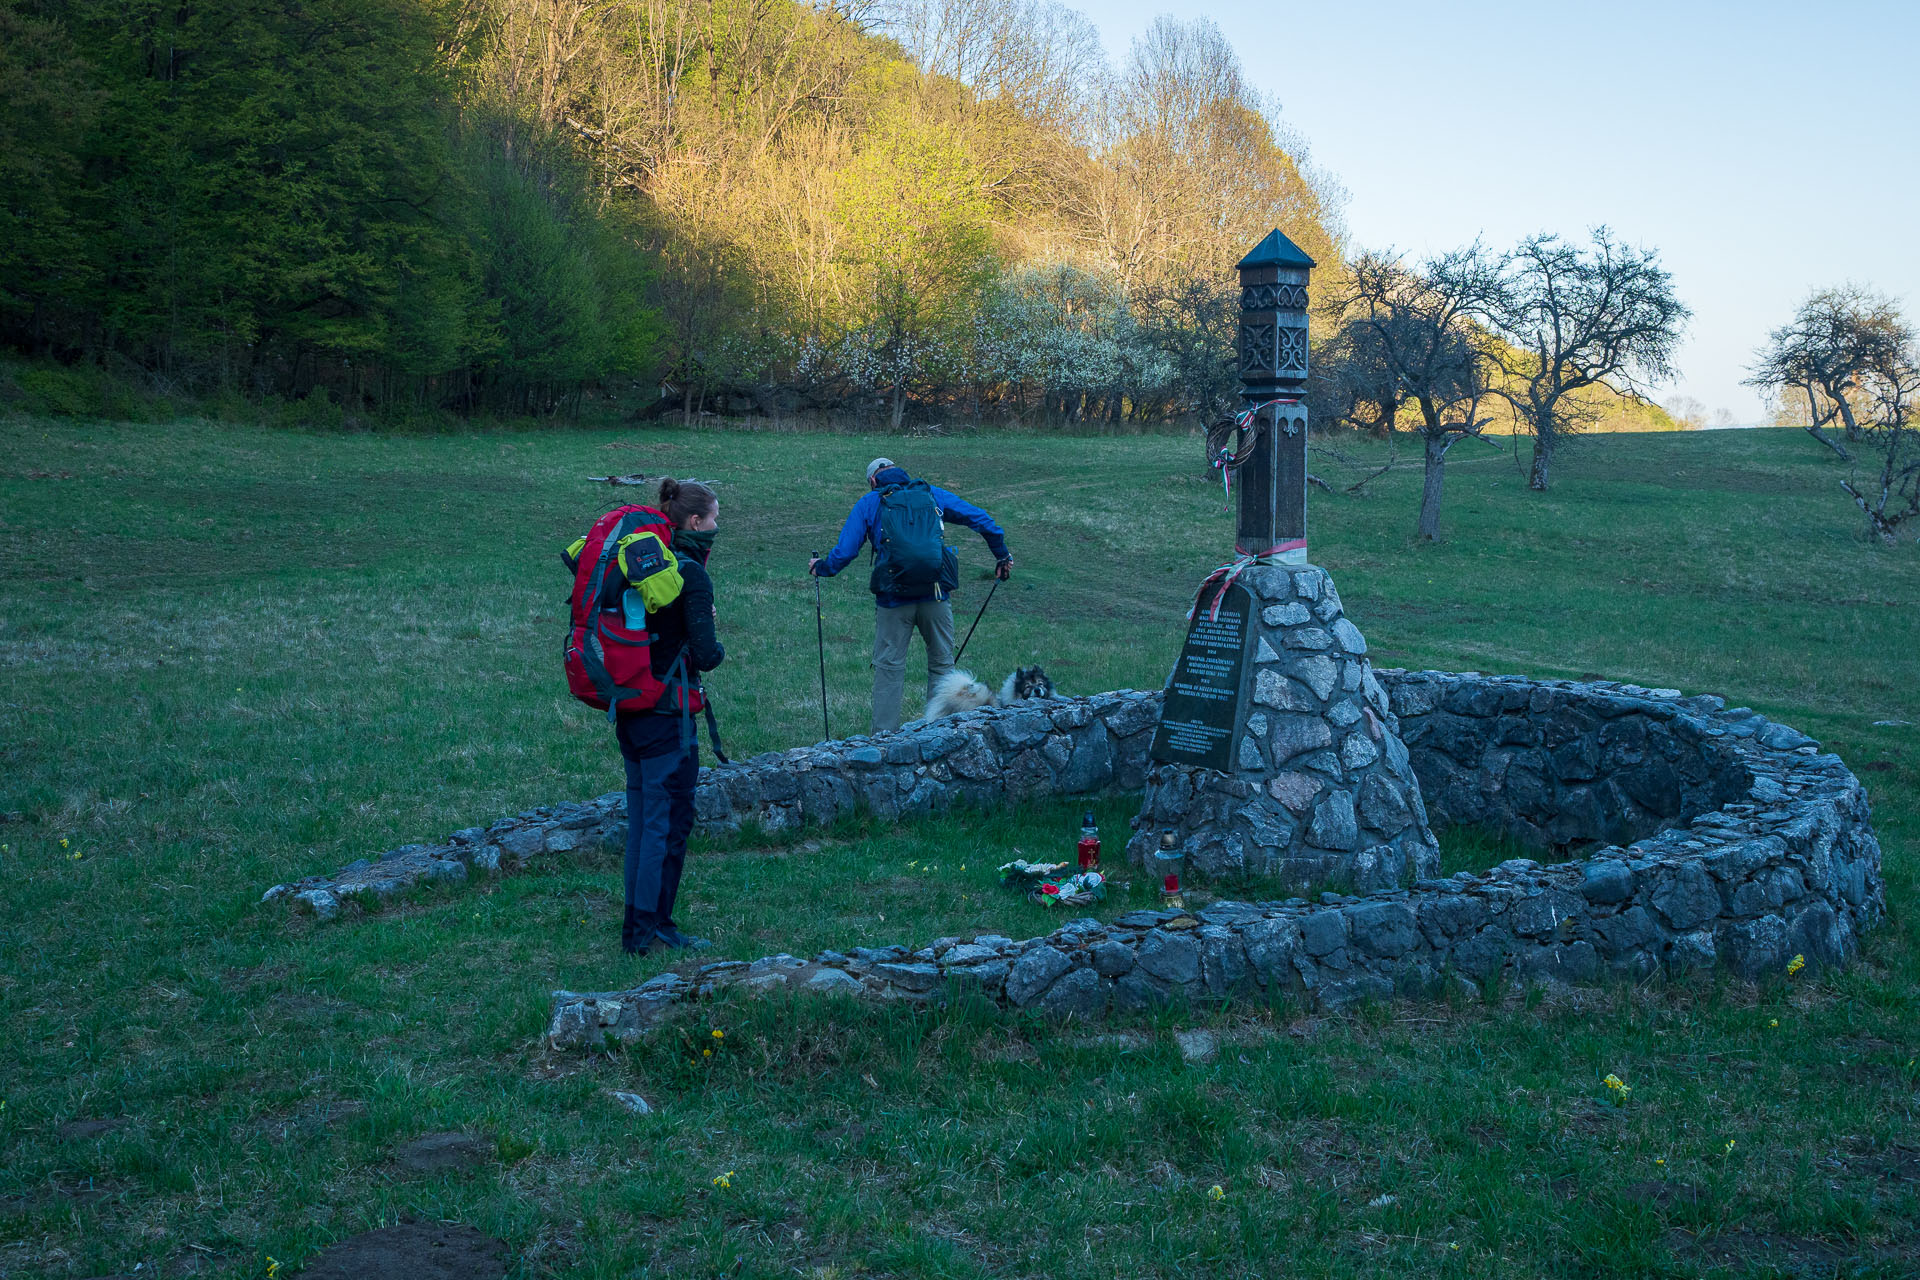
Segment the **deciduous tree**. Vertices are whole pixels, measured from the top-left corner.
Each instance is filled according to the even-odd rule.
[[[1759,352],[1747,383],[1777,395],[1790,392],[1804,398],[1808,417],[1805,430],[1844,460],[1852,458],[1847,448],[1823,432],[1838,419],[1849,442],[1859,442],[1862,432],[1854,401],[1863,394],[1865,380],[1890,367],[1910,338],[1896,304],[1886,296],[1852,284],[1816,291],[1803,302],[1789,323],[1773,331]]]
[[[1584,248],[1548,233],[1525,240],[1504,259],[1505,283],[1490,318],[1512,347],[1499,350],[1504,375],[1493,388],[1508,401],[1535,439],[1528,484],[1539,492],[1549,488],[1554,451],[1564,438],[1584,428],[1594,416],[1593,402],[1572,393],[1605,384],[1618,391],[1638,393],[1646,381],[1666,377],[1682,325],[1691,314],[1674,294],[1669,273],[1659,265],[1657,252],[1621,244],[1601,226]]]
[[[1368,254],[1353,262],[1343,308],[1358,349],[1376,359],[1402,400],[1416,408],[1424,449],[1424,482],[1418,529],[1421,537],[1438,540],[1446,454],[1461,439],[1480,434],[1489,421],[1480,411],[1490,392],[1491,345],[1477,321],[1502,304],[1504,294],[1500,263],[1476,244],[1409,268],[1393,256]]]

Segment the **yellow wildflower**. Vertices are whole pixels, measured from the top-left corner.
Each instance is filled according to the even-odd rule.
[[[1664,1166],[1666,1162],[1663,1158],[1656,1158],[1655,1161],[1656,1165]]]
[[[731,1178],[734,1171],[729,1170],[715,1176],[711,1185],[723,1190],[729,1189],[731,1185]]]
[[[1805,957],[1801,954],[1796,954],[1788,963],[1786,971],[1789,976],[1795,975],[1805,967]]]
[[[1729,1154],[1732,1152],[1736,1144],[1736,1140],[1731,1139],[1725,1144],[1724,1153]]]
[[[281,1265],[279,1261],[268,1255],[267,1261],[266,1274],[268,1280],[275,1280]]]
[[[1768,1026],[1771,1028],[1777,1028],[1779,1024],[1778,1018],[1770,1019]]]
[[[58,843],[63,850],[69,847],[69,840],[66,838],[61,838]]]
[[[724,1032],[719,1029],[712,1029],[711,1034],[712,1038],[719,1040],[724,1039]]]
[[[711,1058],[712,1054],[712,1048],[703,1049],[703,1057],[707,1058]]]
[[[1216,1201],[1222,1201],[1225,1197],[1225,1193],[1221,1185],[1215,1184],[1209,1188],[1208,1195],[1211,1200]]]
[[[1631,1092],[1631,1088],[1627,1085],[1615,1074],[1609,1073],[1603,1081],[1604,1085],[1620,1099],[1624,1100]]]

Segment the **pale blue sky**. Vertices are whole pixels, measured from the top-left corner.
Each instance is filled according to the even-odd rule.
[[[1254,85],[1279,99],[1283,118],[1307,138],[1314,159],[1351,193],[1345,214],[1355,245],[1427,253],[1483,237],[1500,247],[1538,229],[1577,234],[1603,222],[1627,240],[1659,250],[1693,314],[1673,388],[1749,423],[1762,415],[1759,395],[1740,385],[1753,350],[1812,288],[1852,280],[1891,292],[1920,320],[1920,0],[1827,0],[1811,3],[1616,0],[1609,4],[1331,0],[1297,6],[1244,0],[1202,0],[1174,9],[1163,0],[1077,4],[1097,24],[1116,63],[1158,13],[1211,17],[1239,52]]]

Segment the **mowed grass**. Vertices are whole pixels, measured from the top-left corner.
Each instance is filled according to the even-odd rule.
[[[1792,431],[1598,438],[1567,454],[1552,494],[1528,494],[1510,457],[1469,443],[1450,467],[1444,544],[1413,540],[1418,469],[1396,471],[1364,498],[1312,498],[1313,543],[1382,664],[1627,679],[1728,695],[1818,735],[1868,782],[1887,859],[1891,916],[1855,969],[1759,987],[1716,981],[1565,993],[1509,991],[1485,1005],[1388,1005],[1333,1019],[1287,1009],[1190,1009],[1105,1027],[1056,1026],[970,1007],[929,1010],[776,1000],[711,1006],[631,1051],[570,1058],[540,1048],[550,990],[622,987],[662,967],[617,957],[618,871],[599,853],[319,926],[256,902],[264,886],[525,807],[613,790],[621,777],[605,720],[565,698],[556,673],[566,585],[556,555],[617,493],[584,477],[632,471],[700,476],[720,485],[719,613],[731,657],[714,682],[730,747],[741,756],[819,738],[813,590],[800,568],[835,536],[868,458],[883,452],[986,505],[1007,525],[1020,567],[982,622],[967,662],[995,682],[1016,663],[1042,661],[1066,692],[1158,685],[1177,651],[1188,593],[1230,542],[1231,521],[1193,438],[869,437],[612,430],[398,438],[12,420],[0,426],[0,1091],[0,1277],[289,1273],[332,1241],[398,1219],[466,1221],[508,1242],[515,1276],[1911,1275],[1920,1264],[1920,1037],[1914,921],[1920,751],[1920,710],[1920,549],[1868,544],[1820,448]],[[1054,927],[1061,919],[999,891],[990,867],[1013,856],[1068,857],[1079,809],[1049,804],[1021,814],[956,815],[897,828],[861,822],[773,847],[707,845],[689,862],[683,917],[729,956]],[[859,567],[824,588],[834,731],[865,728],[871,608]],[[414,1174],[390,1157],[408,1138],[454,1128],[482,1136],[493,1157],[465,1170]],[[985,595],[985,550],[963,538],[962,628]],[[1211,1062],[1186,1062],[1171,1033],[1198,1024],[1222,1040]],[[1131,805],[1111,798],[1096,813],[1116,853]],[[641,1092],[656,1113],[626,1113],[607,1090]],[[1600,1083],[1611,1071],[1633,1088],[1622,1105]],[[1099,914],[1147,896],[1135,883]]]

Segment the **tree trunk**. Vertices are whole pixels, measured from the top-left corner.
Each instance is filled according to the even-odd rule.
[[[1851,456],[1847,449],[1839,443],[1825,435],[1817,424],[1809,423],[1805,429],[1812,437],[1833,451],[1844,461],[1852,461]]]
[[[1448,441],[1444,438],[1422,433],[1425,441],[1424,458],[1424,478],[1418,528],[1419,536],[1430,541],[1438,541],[1444,482],[1444,458],[1448,448]]]
[[[892,395],[891,418],[891,427],[896,433],[901,429],[903,420],[905,399],[904,382],[895,384]]]
[[[1849,403],[1844,396],[1840,395],[1835,397],[1837,409],[1843,420],[1847,439],[1851,442],[1858,443],[1861,437],[1861,429]]]
[[[1537,492],[1546,492],[1550,484],[1550,471],[1554,439],[1552,431],[1536,431],[1528,487]]]

